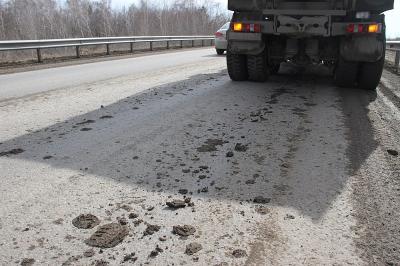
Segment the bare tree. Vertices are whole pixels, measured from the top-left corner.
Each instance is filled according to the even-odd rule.
[[[176,0],[172,2],[167,0],[141,0],[137,5],[133,4],[128,7],[119,9],[112,9],[111,0],[92,1],[88,0],[67,0],[62,4],[57,0],[0,0],[0,40],[19,39],[38,39],[111,36],[136,35],[187,35],[210,34],[227,21],[227,14],[215,1],[197,0]]]

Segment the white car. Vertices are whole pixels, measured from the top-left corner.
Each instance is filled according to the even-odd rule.
[[[218,55],[222,55],[227,49],[227,44],[226,33],[230,26],[230,22],[229,22],[225,24],[215,33],[215,48]]]

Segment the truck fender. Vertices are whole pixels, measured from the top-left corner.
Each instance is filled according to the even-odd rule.
[[[375,62],[380,60],[384,54],[384,42],[377,36],[372,36],[356,36],[346,37],[342,38],[340,45],[340,53],[341,57],[347,61],[360,62]]]

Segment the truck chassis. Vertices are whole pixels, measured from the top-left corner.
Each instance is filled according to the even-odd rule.
[[[375,89],[379,83],[382,73],[385,55],[385,21],[382,9],[372,10],[355,10],[356,2],[348,1],[294,1],[290,2],[269,0],[265,1],[253,1],[252,5],[244,3],[252,1],[238,1],[230,0],[229,5],[230,9],[234,11],[230,29],[227,34],[228,41],[227,60],[228,72],[232,80],[237,81],[247,80],[261,82],[266,81],[269,75],[277,73],[282,62],[291,62],[298,65],[305,66],[312,64],[321,64],[332,68],[335,82],[339,87],[352,87],[356,86],[371,90]]]

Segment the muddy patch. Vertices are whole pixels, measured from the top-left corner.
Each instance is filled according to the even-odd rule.
[[[218,139],[208,139],[202,146],[197,148],[197,151],[200,152],[210,152],[217,151],[217,146],[221,146],[228,142]]]
[[[173,226],[173,233],[180,236],[186,237],[192,235],[196,232],[196,230],[193,226],[189,225],[185,225],[181,226],[182,225],[176,225],[178,226]]]
[[[91,214],[82,214],[72,220],[72,224],[76,227],[80,229],[91,229],[95,227],[100,224],[100,220],[95,216]]]
[[[22,153],[26,150],[24,150],[20,148],[16,148],[18,149],[13,149],[8,151],[0,152],[0,157],[13,155],[17,155]]]
[[[189,255],[193,255],[201,250],[202,250],[202,245],[196,242],[195,242],[188,244],[186,247],[185,254]]]
[[[86,244],[93,247],[104,248],[112,248],[116,246],[121,243],[128,234],[128,228],[118,223],[112,223],[101,226],[98,229],[90,238],[85,241]]]

